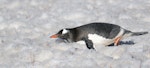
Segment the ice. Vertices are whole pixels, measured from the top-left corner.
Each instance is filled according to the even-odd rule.
[[[141,62],[137,60],[132,59],[130,60],[127,59],[123,60],[113,60],[108,66],[108,68],[137,68],[141,67]]]
[[[49,16],[45,13],[43,13],[40,18],[41,19],[47,19],[48,17]]]
[[[85,17],[85,15],[81,13],[71,13],[65,16],[64,17],[65,20],[72,20],[77,19],[81,19]]]
[[[0,17],[0,21],[1,23],[4,19],[1,15]]]
[[[150,66],[149,62],[150,64],[150,60],[147,60],[142,63],[142,68],[149,68]]]
[[[0,30],[2,30],[6,28],[7,26],[7,24],[3,23],[1,23],[0,28]]]
[[[39,53],[35,55],[35,61],[42,62],[46,60],[51,59],[53,57],[53,53],[49,50],[42,50],[41,52],[37,52]]]
[[[0,68],[150,68],[150,44],[149,46],[150,38],[150,33],[142,36],[130,37],[123,40],[124,43],[119,46],[109,46],[109,47],[101,45],[95,44],[94,46],[96,50],[88,50],[85,44],[73,43],[65,43],[59,39],[54,39],[48,38],[52,35],[56,33],[60,30],[66,28],[70,28],[82,25],[93,22],[106,22],[116,24],[121,26],[126,29],[136,32],[141,31],[150,31],[150,13],[149,8],[150,0],[0,0]],[[130,43],[126,43],[129,41]]]

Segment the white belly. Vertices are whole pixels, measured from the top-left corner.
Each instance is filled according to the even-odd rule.
[[[89,34],[88,37],[89,40],[93,40],[91,41],[95,44],[106,45],[104,46],[112,44],[114,41],[114,39],[107,39],[102,36],[100,36],[96,34]]]

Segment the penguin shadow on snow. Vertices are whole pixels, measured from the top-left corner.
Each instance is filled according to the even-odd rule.
[[[120,41],[118,46],[121,45],[134,45],[135,43],[136,42],[129,40],[131,41]],[[113,44],[107,45],[110,46],[114,46],[114,42]]]

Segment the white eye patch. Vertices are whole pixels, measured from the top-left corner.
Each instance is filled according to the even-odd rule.
[[[65,34],[69,32],[68,30],[64,29],[63,28],[62,34]]]

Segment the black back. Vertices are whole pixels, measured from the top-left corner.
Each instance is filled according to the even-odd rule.
[[[97,34],[106,38],[112,39],[112,38],[116,37],[116,36],[120,31],[120,26],[114,24],[104,23],[92,23],[84,25],[77,27],[76,27],[70,30],[72,30],[71,34],[72,33],[73,33],[73,37],[75,41],[78,41],[82,39],[83,38],[88,36],[88,34]]]

